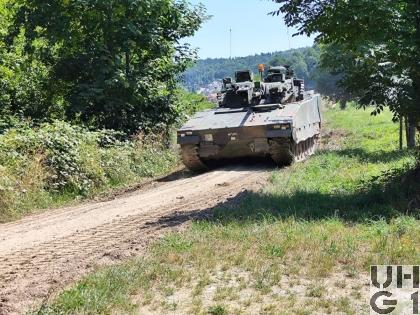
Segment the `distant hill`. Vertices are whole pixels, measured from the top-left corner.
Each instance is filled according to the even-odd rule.
[[[316,84],[314,76],[319,61],[320,53],[318,47],[308,47],[306,48],[294,49],[282,52],[264,53],[251,56],[231,58],[233,59],[225,58],[206,59],[198,60],[195,65],[184,73],[183,78],[184,84],[189,90],[194,91],[206,86],[214,81],[220,80],[228,76],[233,77],[236,70],[240,70],[249,69],[256,73],[258,64],[275,65],[289,64],[294,68],[297,76],[305,80],[306,84],[309,88],[315,88]]]

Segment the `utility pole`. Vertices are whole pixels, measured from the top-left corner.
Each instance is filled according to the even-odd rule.
[[[232,59],[232,30],[231,27],[229,31],[230,33],[230,45],[229,43],[230,47],[230,59]]]
[[[291,43],[289,29],[287,25],[286,27],[288,40],[289,48],[290,51],[291,49]]]
[[[399,148],[401,152],[403,149],[403,124],[404,126],[403,121],[403,117],[404,116],[400,115],[400,122],[399,139]]]

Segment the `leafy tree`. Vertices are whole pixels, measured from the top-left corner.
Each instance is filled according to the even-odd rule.
[[[22,32],[12,41],[7,42],[5,41],[14,13],[11,7],[12,0],[0,0],[0,44],[0,124],[4,127],[13,125],[23,118],[29,118],[39,121],[64,118],[62,103],[59,99],[51,98],[52,93],[50,93],[49,81],[51,74],[51,67],[40,61],[39,54],[39,50],[30,56],[24,51],[25,41]]]
[[[181,39],[193,35],[205,18],[205,9],[201,6],[191,7],[186,1],[166,0],[53,0],[49,1],[37,0],[19,0],[10,3],[9,9],[13,14],[8,31],[8,44],[16,43],[21,37],[24,42],[24,53],[51,69],[47,86],[47,98],[51,104],[61,104],[67,119],[87,124],[92,127],[122,130],[129,133],[174,123],[179,115],[174,104],[177,85],[177,75],[183,72],[195,54],[188,46],[179,43]],[[43,111],[37,111],[39,119]]]
[[[183,122],[185,121],[194,114],[199,111],[202,111],[208,109],[214,108],[215,104],[211,103],[205,96],[195,93],[189,92],[182,88],[177,91],[178,97],[178,101],[177,103],[179,107],[179,111],[183,114]]]
[[[349,91],[359,96],[362,104],[376,106],[375,113],[379,113],[385,106],[389,106],[397,118],[401,116],[407,116],[410,123],[410,146],[415,146],[415,126],[420,118],[420,55],[420,0],[272,0],[280,5],[280,9],[272,14],[284,13],[287,26],[298,27],[298,34],[319,34],[318,41],[322,43],[331,44],[346,57],[352,63],[342,65],[343,75],[343,83]]]
[[[347,54],[341,50],[339,50],[336,46],[331,44],[323,45],[319,45],[320,52],[318,68],[314,75],[314,78],[317,82],[319,91],[323,94],[328,96],[335,101],[340,101],[342,109],[345,107],[347,102],[357,97],[346,88],[345,79],[348,78],[343,75],[348,71],[346,69],[352,67],[353,59]],[[347,82],[351,85],[352,81]]]

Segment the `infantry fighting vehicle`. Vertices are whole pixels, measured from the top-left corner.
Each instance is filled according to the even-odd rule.
[[[260,68],[261,75],[264,79],[260,82],[254,80],[251,71],[237,71],[234,79],[226,77],[223,81],[223,87],[218,96],[218,108],[199,112],[178,130],[177,140],[181,146],[183,163],[192,171],[205,171],[209,162],[224,159],[255,157],[269,157],[280,166],[285,166],[303,160],[316,151],[321,125],[320,104],[321,100],[319,95],[304,90],[304,82],[295,78],[293,71],[289,66],[271,67],[265,76],[263,76],[264,69]]]

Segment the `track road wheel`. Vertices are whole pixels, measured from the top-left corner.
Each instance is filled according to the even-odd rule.
[[[207,170],[207,167],[202,161],[199,157],[198,152],[198,146],[196,145],[191,145],[187,144],[189,145],[181,145],[182,157],[183,162],[186,167],[190,170],[194,172],[203,172]]]
[[[291,165],[294,161],[294,157],[292,151],[291,144],[290,140],[286,139],[282,139],[278,140],[272,140],[270,144],[270,155],[272,159],[278,166],[282,167]]]
[[[315,137],[314,135],[313,142],[313,151],[314,155],[319,149],[320,145],[320,137],[321,136],[317,135]]]

